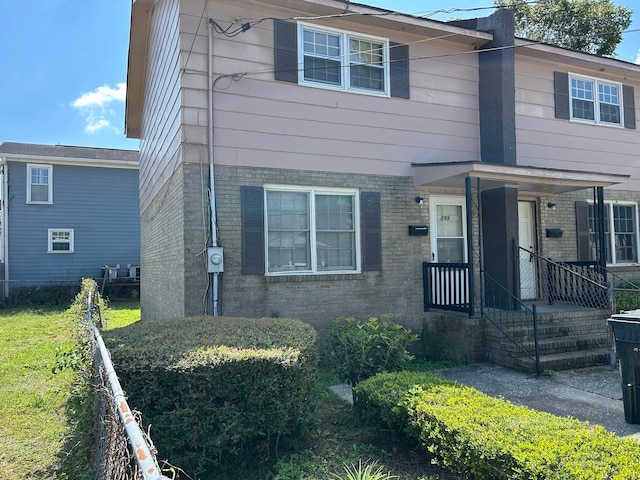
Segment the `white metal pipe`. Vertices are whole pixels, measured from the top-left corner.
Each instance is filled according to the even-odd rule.
[[[4,269],[3,293],[5,298],[9,296],[9,256],[8,233],[8,227],[9,223],[8,212],[9,209],[8,204],[8,165],[6,158],[2,157],[0,160],[0,165],[2,169],[2,196],[1,201],[2,203],[0,207],[2,219],[2,242]]]
[[[214,83],[213,78],[213,40],[212,25],[209,21],[207,24],[208,36],[208,86],[209,140],[208,150],[210,194],[209,193],[210,207],[211,241],[213,247],[218,247],[217,232],[216,197],[215,188],[214,157],[214,119],[213,96]],[[219,316],[219,299],[218,272],[213,272],[212,275],[213,316]]]
[[[117,410],[124,427],[141,472],[145,480],[168,480],[168,477],[162,475],[161,471],[149,448],[137,422],[129,406],[111,361],[109,353],[100,334],[98,329],[94,324],[91,317],[93,292],[90,293],[88,305],[88,318],[94,339],[97,344]]]

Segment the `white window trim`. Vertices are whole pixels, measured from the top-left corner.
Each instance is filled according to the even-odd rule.
[[[64,254],[75,253],[74,236],[74,229],[57,228],[48,229],[48,249],[47,253],[54,254]],[[69,233],[69,250],[53,250],[53,244],[52,237],[54,232],[60,232]]]
[[[265,276],[290,276],[294,275],[298,276],[319,275],[350,275],[362,273],[361,260],[361,251],[360,198],[358,189],[315,187],[268,184],[264,186],[264,212]],[[301,271],[269,272],[268,245],[268,236],[269,232],[268,221],[267,194],[270,191],[282,191],[305,192],[310,194],[310,242],[311,270]],[[351,195],[354,199],[354,207],[355,257],[355,269],[351,270],[343,270],[317,271],[317,264],[315,210],[315,195],[319,194],[338,195]]]
[[[307,23],[298,22],[298,61],[300,66],[298,70],[298,83],[302,85],[331,90],[343,91],[368,95],[390,97],[390,77],[389,50],[390,46],[388,38],[364,34]],[[342,81],[341,85],[333,85],[304,79],[304,30],[306,29],[341,35],[341,67],[342,73],[341,77]],[[383,43],[384,91],[378,91],[370,89],[364,89],[350,86],[350,75],[348,47],[349,43],[348,41],[351,37],[362,40],[378,42]]]
[[[605,234],[605,239],[609,244],[609,248],[611,252],[611,256],[612,262],[607,262],[607,266],[618,267],[640,265],[640,219],[638,217],[638,204],[634,202],[629,202],[613,200],[611,201],[604,201],[604,207],[608,210],[609,226],[609,235]],[[635,223],[636,249],[636,255],[639,261],[639,262],[615,262],[615,236],[613,212],[613,205],[626,206],[630,206],[634,207],[635,213]],[[594,202],[588,201],[589,205],[594,206]]]
[[[607,126],[617,128],[624,128],[624,109],[623,86],[621,83],[613,81],[573,73],[569,72],[568,77],[569,98],[570,102],[569,108],[570,112],[570,120],[574,122]],[[573,116],[573,102],[574,98],[572,94],[572,87],[571,82],[572,78],[580,79],[594,82],[594,120],[591,120],[579,118]],[[606,84],[616,86],[619,90],[620,123],[613,123],[602,121],[600,119],[600,105],[598,84]]]
[[[53,166],[45,164],[27,164],[27,169],[26,176],[27,174],[26,191],[26,204],[53,204]],[[36,169],[44,169],[48,170],[48,201],[37,201],[31,200],[31,170]]]

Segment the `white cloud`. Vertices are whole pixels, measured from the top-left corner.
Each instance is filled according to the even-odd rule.
[[[637,64],[640,64],[640,51],[639,49],[635,60],[636,65]]]
[[[101,86],[94,90],[83,94],[71,103],[71,106],[75,108],[84,116],[86,121],[85,132],[91,134],[103,129],[111,129],[120,134],[120,130],[112,126],[110,119],[115,117],[115,112],[108,107],[114,102],[124,102],[126,95],[126,83],[118,83],[114,88],[110,86],[106,85]]]

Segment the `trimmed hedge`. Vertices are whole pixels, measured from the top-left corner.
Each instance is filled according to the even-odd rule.
[[[238,460],[240,452],[254,457],[257,449],[265,455],[283,441],[295,441],[313,420],[316,403],[316,332],[310,325],[292,319],[262,319],[195,317],[170,321],[142,321],[123,329],[104,332],[114,365],[132,406],[142,412],[145,423],[153,426],[152,436],[161,458],[165,458],[189,472],[198,474],[221,462]]]
[[[362,419],[388,428],[399,429],[417,440],[446,467],[475,479],[604,480],[629,480],[640,479],[640,443],[633,439],[623,439],[599,426],[569,418],[564,418],[514,405],[504,400],[488,396],[472,388],[460,385],[429,375],[382,374],[363,382],[354,389],[355,407]]]

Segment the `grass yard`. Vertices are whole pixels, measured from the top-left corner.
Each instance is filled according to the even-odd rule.
[[[29,479],[59,479],[57,468],[64,443],[66,428],[65,406],[73,379],[73,373],[70,369],[53,375],[52,370],[56,360],[56,348],[72,347],[75,343],[75,319],[65,310],[48,308],[28,309],[13,308],[0,311],[0,404],[0,470],[2,478]],[[106,314],[108,328],[115,328],[139,320],[139,305],[135,303],[111,304]]]
[[[69,446],[64,443],[68,427],[65,408],[73,380],[73,372],[69,369],[57,374],[52,373],[58,347],[71,348],[75,343],[75,318],[67,311],[59,309],[16,309],[0,310],[0,436],[0,477],[16,479],[61,480],[79,478],[73,474],[60,469],[60,460]],[[344,478],[344,465],[357,465],[359,461],[374,461],[401,480],[450,480],[459,479],[455,475],[432,464],[423,449],[402,443],[359,425],[351,406],[326,389],[322,388],[321,403],[316,426],[304,437],[297,451],[284,454],[278,458],[235,466],[231,471],[217,471],[216,478],[220,480],[325,480],[337,474]],[[106,324],[105,329],[121,328],[140,319],[139,302],[112,303],[103,315]],[[326,370],[320,377],[321,388],[337,383],[337,379]],[[414,363],[413,367],[422,370],[434,366]],[[159,460],[163,459],[162,452],[158,453]]]

